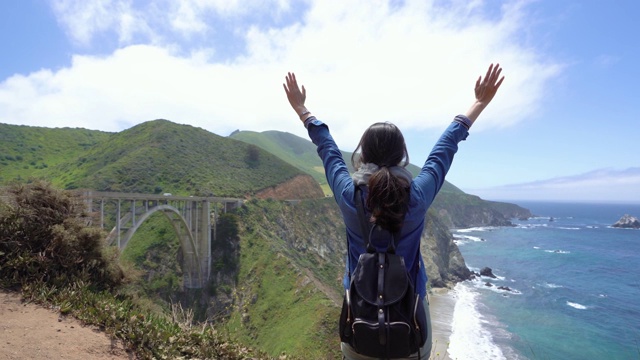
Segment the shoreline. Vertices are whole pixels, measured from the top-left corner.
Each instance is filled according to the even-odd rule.
[[[451,360],[448,354],[450,339],[452,333],[453,315],[456,302],[452,289],[444,288],[433,288],[428,295],[432,328],[432,355],[430,359],[435,360]]]

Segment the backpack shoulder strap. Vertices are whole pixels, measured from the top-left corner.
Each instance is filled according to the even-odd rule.
[[[372,253],[376,252],[376,249],[372,245],[370,241],[370,235],[375,227],[371,225],[366,216],[365,212],[361,193],[362,193],[361,187],[356,185],[355,196],[354,201],[357,209],[359,221],[361,229],[362,236],[366,246],[367,252]]]

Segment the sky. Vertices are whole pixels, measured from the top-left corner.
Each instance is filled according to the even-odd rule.
[[[489,200],[520,200],[640,203],[640,178],[638,114],[640,91],[639,1],[561,0],[302,0],[5,0],[0,3],[0,123],[47,127],[76,127],[115,132],[158,118],[202,128],[225,137],[236,129],[256,131],[281,130],[306,138],[306,132],[286,100],[282,84],[288,71],[293,71],[307,90],[307,107],[328,125],[340,148],[352,152],[364,130],[375,121],[391,121],[403,130],[412,163],[421,166],[438,137],[456,115],[465,113],[474,100],[473,85],[491,63],[499,63],[506,78],[496,97],[472,127],[468,139],[461,144],[447,179],[463,190]]]

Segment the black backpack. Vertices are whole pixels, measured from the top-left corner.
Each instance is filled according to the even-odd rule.
[[[392,234],[386,252],[377,252],[374,246],[370,243],[371,233],[381,230],[378,226],[371,226],[365,215],[358,186],[355,192],[355,201],[367,251],[360,255],[354,273],[350,275],[350,287],[345,293],[339,327],[341,341],[350,344],[358,354],[379,358],[403,358],[419,351],[427,339],[427,331],[425,310],[406,269],[404,259],[401,255],[395,254],[395,240],[397,234]]]

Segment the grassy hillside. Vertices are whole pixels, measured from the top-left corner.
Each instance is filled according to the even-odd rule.
[[[334,244],[343,246],[344,225],[336,219],[340,214],[336,211],[322,211],[324,207],[336,207],[329,199],[303,201],[296,204],[265,200],[248,202],[238,213],[240,221],[240,256],[235,303],[226,326],[230,334],[242,342],[256,347],[275,357],[284,352],[293,356],[307,359],[338,358],[339,341],[337,336],[337,321],[340,310],[336,301],[341,293],[339,280],[343,272],[342,252],[343,248],[333,249]],[[307,221],[298,221],[303,217]]]
[[[67,189],[90,188],[102,191],[138,192],[147,193],[168,193],[189,195],[243,196],[281,183],[303,172],[256,146],[216,135],[200,128],[176,124],[166,120],[156,120],[143,123],[118,133],[110,134],[86,130],[33,128],[7,125],[3,128],[11,137],[4,133],[6,153],[0,163],[4,184],[13,178],[24,179],[39,177],[49,180],[56,186]],[[16,164],[35,160],[36,166],[16,166]],[[54,140],[48,141],[48,133],[59,134]]]
[[[315,145],[309,141],[289,133],[277,131],[266,131],[261,133],[250,131],[242,131],[231,134],[230,138],[253,144],[275,155],[281,159],[312,175],[320,184],[326,184],[326,180],[322,166],[318,159],[315,149]]]
[[[74,128],[47,128],[0,124],[0,184],[6,184],[14,180],[23,181],[33,177],[43,176],[51,168],[76,158],[96,144],[106,140],[112,134],[105,132]]]

